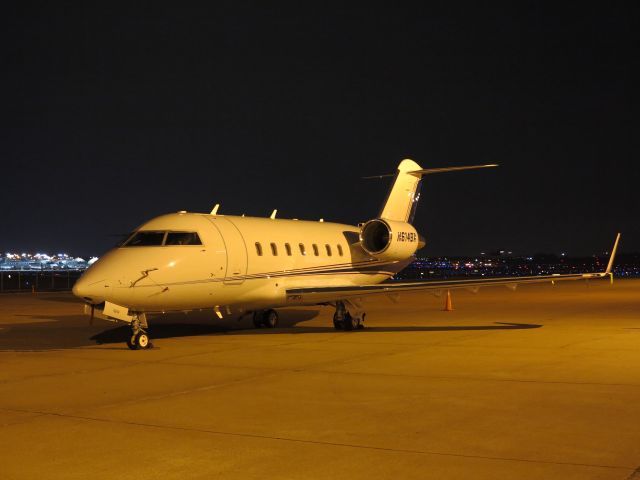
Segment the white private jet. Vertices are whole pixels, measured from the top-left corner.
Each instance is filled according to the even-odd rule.
[[[339,330],[362,329],[365,315],[358,298],[375,294],[394,296],[400,292],[423,290],[442,291],[452,289],[539,282],[599,278],[610,275],[619,238],[618,234],[605,272],[506,278],[390,283],[382,283],[411,263],[416,251],[424,246],[424,240],[411,224],[419,196],[419,184],[425,174],[493,167],[489,165],[425,169],[409,158],[400,162],[387,198],[378,217],[356,226],[326,222],[275,218],[276,211],[268,218],[219,215],[217,205],[210,214],[180,212],[157,217],[141,225],[121,244],[104,255],[86,271],[73,287],[73,293],[85,301],[87,313],[130,323],[133,332],[127,346],[133,349],[149,348],[147,313],[209,309],[218,317],[253,315],[254,326],[274,328],[279,316],[274,308],[307,305],[329,305],[335,308],[334,327]]]

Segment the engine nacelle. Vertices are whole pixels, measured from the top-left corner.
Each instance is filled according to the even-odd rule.
[[[419,235],[413,226],[409,223],[384,219],[374,219],[365,223],[362,227],[360,233],[360,240],[362,248],[370,255],[380,259],[395,260],[403,260],[408,258],[415,253],[416,250],[423,247],[425,243],[423,238]]]

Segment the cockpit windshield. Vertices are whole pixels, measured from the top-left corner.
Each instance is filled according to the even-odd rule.
[[[125,247],[158,246],[196,245],[202,245],[199,235],[195,232],[161,231],[138,231],[131,236],[120,246]]]
[[[195,232],[168,232],[165,242],[165,245],[203,245],[197,233]]]
[[[146,246],[161,246],[165,235],[165,231],[137,231],[123,246],[127,247]]]

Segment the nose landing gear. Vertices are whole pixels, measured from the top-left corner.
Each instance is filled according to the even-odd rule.
[[[140,315],[135,314],[131,323],[132,333],[131,337],[127,341],[127,346],[133,350],[153,348],[153,346],[145,329],[148,327],[144,314]]]

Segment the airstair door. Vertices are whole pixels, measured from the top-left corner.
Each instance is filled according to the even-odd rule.
[[[244,282],[247,271],[247,251],[245,242],[239,230],[231,220],[221,216],[211,216],[210,220],[220,233],[222,237],[226,251],[227,260],[225,277],[223,283],[229,285],[238,285]]]

